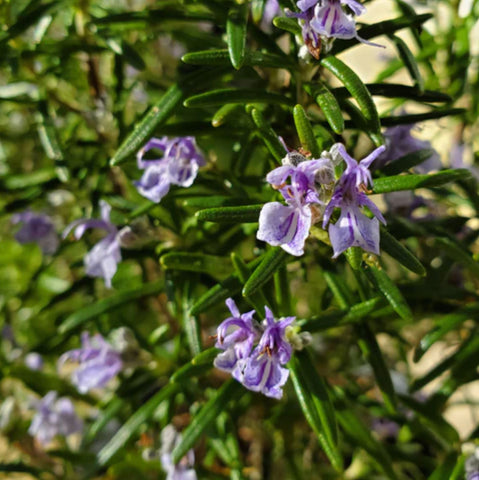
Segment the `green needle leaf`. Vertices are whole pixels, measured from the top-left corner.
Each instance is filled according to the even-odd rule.
[[[406,301],[396,285],[389,277],[384,270],[373,267],[369,267],[366,272],[374,284],[385,297],[400,317],[406,320],[412,319],[412,313]]]
[[[334,467],[338,471],[342,471],[343,467],[343,461],[340,453],[337,447],[337,429],[334,409],[329,398],[324,381],[318,374],[306,352],[296,352],[288,364],[296,394],[302,410],[308,422],[318,438],[320,444]]]
[[[160,263],[162,267],[166,269],[186,271],[207,273],[215,277],[228,275],[232,269],[230,260],[227,258],[199,253],[179,252],[171,252],[164,255],[160,259]]]
[[[435,174],[423,175],[400,175],[396,176],[379,178],[374,180],[373,192],[374,194],[406,190],[413,190],[419,188],[431,188],[441,186],[450,182],[470,178],[471,174],[467,169],[452,169],[450,170],[444,170]]]
[[[383,227],[381,227],[380,244],[381,249],[387,253],[412,272],[422,276],[426,275],[426,270],[416,256],[405,247]]]
[[[205,221],[221,223],[254,223],[258,221],[259,215],[264,204],[259,205],[235,206],[204,209],[196,213],[196,217],[201,221]]]
[[[58,328],[59,334],[64,334],[82,326],[87,322],[96,318],[100,315],[120,307],[128,303],[146,296],[159,294],[164,289],[164,283],[162,279],[161,281],[150,283],[134,289],[119,292],[107,298],[98,301],[76,311],[67,317]]]
[[[313,158],[319,158],[321,154],[317,143],[315,137],[312,127],[306,115],[306,113],[301,105],[296,105],[293,110],[294,119],[297,132],[301,143],[304,149],[310,152]]]
[[[231,8],[228,14],[226,26],[228,50],[233,67],[238,70],[242,67],[245,59],[246,40],[248,11],[249,6],[246,1],[244,4]]]
[[[203,93],[189,97],[184,102],[184,106],[192,108],[214,106],[227,104],[248,103],[256,103],[279,104],[293,105],[292,100],[282,95],[266,92],[263,90],[226,88],[227,89],[219,89]]]
[[[333,94],[324,84],[320,83],[318,84],[306,84],[304,88],[308,94],[312,96],[323,112],[330,126],[335,133],[340,134],[344,131],[344,120],[342,112],[338,102]]]
[[[177,464],[194,445],[205,430],[226,408],[227,404],[233,399],[238,399],[241,394],[242,387],[237,381],[230,379],[216,392],[193,418],[187,428],[182,433],[182,438],[179,444],[176,445],[172,453],[172,460],[173,464]]]
[[[124,447],[129,440],[137,433],[141,426],[151,418],[158,407],[160,403],[176,394],[179,389],[179,384],[171,384],[164,387],[152,397],[133,414],[122,426],[104,447],[100,451],[97,457],[98,463],[101,467],[107,465],[111,459],[115,456],[120,449]]]
[[[399,54],[407,69],[412,79],[420,94],[424,93],[424,81],[419,70],[419,67],[413,54],[405,42],[401,38],[394,35],[390,35],[391,40],[393,41],[397,49]]]
[[[263,285],[271,279],[273,275],[283,264],[288,256],[288,255],[284,250],[279,247],[274,247],[267,252],[261,262],[249,278],[243,288],[243,296],[250,296],[260,289]]]
[[[355,72],[340,60],[334,57],[327,57],[321,60],[321,65],[326,68],[341,81],[352,96],[358,103],[359,107],[365,118],[369,129],[374,133],[379,135],[381,131],[381,125],[375,104],[369,91]]]

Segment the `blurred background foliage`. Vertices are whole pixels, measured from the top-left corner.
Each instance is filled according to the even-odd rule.
[[[382,271],[366,260],[360,269],[351,268],[345,256],[332,262],[331,249],[318,229],[302,258],[289,257],[257,291],[282,315],[295,315],[314,338],[308,349],[315,368],[311,378],[324,378],[339,426],[338,454],[344,464],[335,469],[307,421],[296,395],[301,391],[290,380],[280,403],[228,383],[227,376],[212,368],[212,336],[226,315],[223,300],[234,293],[243,312],[255,298],[241,298],[241,288],[258,263],[240,273],[243,262],[253,262],[271,250],[255,239],[257,225],[254,221],[217,223],[202,221],[195,212],[212,207],[264,204],[274,195],[263,178],[277,164],[271,132],[281,135],[292,149],[302,146],[291,109],[296,103],[305,107],[320,151],[341,140],[360,159],[378,138],[365,129],[356,103],[350,101],[344,87],[325,70],[298,60],[298,46],[288,29],[261,25],[249,15],[246,51],[265,54],[260,59],[247,56],[242,69],[231,67],[226,29],[228,12],[238,5],[229,0],[4,0],[0,5],[0,185],[0,325],[4,330],[1,348],[0,476],[21,472],[33,478],[128,478],[143,479],[164,478],[160,463],[146,454],[158,447],[160,430],[171,422],[180,430],[197,421],[196,466],[198,478],[307,479],[463,479],[464,463],[478,432],[478,370],[479,266],[477,169],[479,97],[478,57],[479,1],[370,1],[365,23],[381,25],[369,38],[389,47],[384,51],[349,41],[336,41],[332,52],[356,70],[375,98],[383,128],[426,120],[416,134],[432,141],[445,169],[459,166],[472,172],[454,182],[417,190],[428,202],[411,216],[383,205],[392,239],[414,254],[413,268],[404,268],[404,251],[381,255]],[[101,280],[85,277],[82,258],[99,236],[94,231],[81,241],[64,240],[54,256],[44,255],[36,244],[19,245],[14,239],[10,215],[28,208],[50,214],[59,233],[74,219],[96,217],[100,198],[113,205],[112,223],[133,228],[133,238],[108,291]],[[128,327],[138,344],[134,360],[110,389],[83,396],[56,369],[56,360],[66,350],[77,347],[81,330],[97,331],[110,339],[118,327]],[[142,198],[131,183],[140,177],[135,161],[136,151],[151,137],[194,135],[208,162],[190,189],[173,188],[158,206]],[[26,434],[32,415],[28,401],[53,389],[73,398],[86,424],[84,436],[56,444],[46,453]],[[303,85],[320,79],[332,90],[347,124],[343,132],[333,133],[324,113]],[[153,105],[164,106],[180,78],[180,97],[138,144],[131,134]],[[193,95],[221,88],[240,90],[238,98],[224,101],[232,92],[223,93],[217,101],[182,102]],[[46,367],[39,373],[23,365],[27,352],[42,353]],[[209,400],[218,415],[201,425],[198,413]],[[210,60],[181,57],[189,52],[222,49]],[[220,283],[234,285],[207,303],[204,296]],[[176,382],[170,378],[185,364],[191,369]],[[386,21],[400,17],[403,27],[391,27]],[[213,404],[226,385],[228,397]],[[294,2],[284,0],[280,5],[294,9]],[[266,90],[279,96],[260,98]],[[378,179],[394,174],[376,171]],[[401,94],[398,83],[410,88]],[[461,146],[460,159],[452,153]]]

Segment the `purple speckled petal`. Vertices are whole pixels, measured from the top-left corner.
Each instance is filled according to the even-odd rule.
[[[275,355],[261,354],[253,352],[252,356],[248,359],[245,367],[242,384],[250,390],[263,393],[266,396],[277,399],[282,398],[283,393],[282,388],[288,379],[289,373],[288,369],[281,367],[279,360]]]
[[[326,0],[322,6],[318,4],[315,8],[313,20],[310,23],[311,28],[319,35],[329,38],[335,38],[348,39],[356,37],[356,25],[352,16],[346,14],[343,10],[340,3],[337,3],[331,0]]]
[[[304,254],[304,243],[309,234],[309,229],[311,225],[311,211],[307,206],[302,208],[287,205],[283,205],[277,202],[272,202],[264,205],[260,213],[259,222],[259,228],[257,234],[257,238],[268,243],[273,246],[281,246],[284,250],[293,255],[298,256]]]
[[[168,173],[168,167],[164,164],[156,164],[158,165],[153,165],[146,168],[143,175],[140,180],[134,183],[139,193],[146,198],[158,204],[164,196],[168,193],[171,182]]]
[[[379,254],[379,223],[376,218],[370,219],[360,212],[358,208],[349,207],[342,208],[340,217],[336,223],[329,226],[329,234],[334,253],[333,258],[337,257],[348,248],[353,246],[357,246],[375,254]]]

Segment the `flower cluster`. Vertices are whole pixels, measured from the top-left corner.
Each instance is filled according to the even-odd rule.
[[[286,338],[286,328],[294,321],[296,317],[286,317],[276,322],[270,309],[265,307],[266,318],[261,324],[254,319],[254,310],[241,315],[233,299],[229,298],[226,303],[232,315],[221,323],[217,330],[217,341],[215,346],[224,351],[216,357],[214,364],[217,368],[231,373],[233,377],[248,389],[256,392],[260,392],[269,397],[280,399],[283,393],[282,388],[288,379],[289,373],[288,369],[281,367],[290,360],[292,352],[292,346]]]
[[[27,209],[26,211],[13,215],[11,220],[13,224],[22,224],[20,228],[15,235],[15,239],[21,244],[33,243],[37,243],[44,254],[53,254],[57,250],[59,243],[59,239],[52,221],[48,215],[33,212]]]
[[[264,205],[260,214],[257,238],[275,246],[280,246],[290,254],[298,256],[303,255],[305,241],[308,236],[311,225],[323,218],[323,229],[329,224],[329,235],[334,251],[334,258],[351,246],[358,246],[369,252],[379,254],[379,220],[385,224],[384,217],[373,202],[366,195],[367,188],[372,185],[372,178],[368,169],[372,162],[384,151],[385,147],[379,147],[359,163],[348,154],[343,144],[335,144],[329,152],[324,152],[320,159],[308,159],[296,152],[287,154],[283,161],[283,165],[269,173],[266,180],[284,196],[287,206],[275,201]],[[348,166],[335,184],[334,166],[342,158]],[[334,224],[330,222],[334,208],[338,208],[342,211],[339,218]],[[363,207],[368,207],[376,218],[369,219],[362,212]]]
[[[80,418],[76,414],[71,400],[65,397],[57,398],[57,392],[51,390],[40,400],[35,402],[33,406],[37,411],[31,423],[28,431],[30,435],[34,436],[42,445],[47,445],[56,435],[65,436],[82,431],[83,424]]]
[[[87,332],[83,332],[81,340],[82,344],[81,348],[69,351],[63,354],[58,361],[59,368],[67,361],[73,361],[78,363],[78,367],[74,372],[71,379],[81,393],[85,393],[92,389],[102,387],[122,370],[123,364],[120,354],[115,350],[105,341],[101,335],[97,334],[91,338]]]
[[[157,203],[168,193],[171,185],[177,185],[183,187],[187,187],[191,186],[196,177],[199,167],[204,165],[205,161],[196,144],[194,137],[180,137],[170,140],[166,136],[160,139],[153,138],[138,152],[137,159],[138,168],[144,170],[142,177],[135,184],[139,193],[150,200]],[[144,156],[148,151],[153,149],[161,150],[163,154],[162,158],[150,160],[145,160]]]
[[[328,187],[334,180],[334,171],[332,162],[327,158],[308,160],[301,154],[294,152],[286,155],[282,162],[282,166],[277,168],[268,174],[266,180],[276,189],[280,191],[287,205],[276,202],[267,203],[261,210],[257,238],[274,246],[281,246],[284,250],[293,255],[299,256],[304,253],[304,244],[312,224],[313,210],[319,211],[317,207],[324,206],[324,187]]]
[[[355,38],[363,43],[378,46],[363,39],[357,34],[355,20],[353,15],[348,13],[343,9],[343,5],[347,6],[355,15],[360,15],[365,12],[365,7],[355,0],[301,0],[296,3],[301,12],[295,13],[288,11],[286,12],[288,16],[297,18],[301,24],[303,40],[309,51],[318,60],[322,44],[324,44],[326,51],[330,48],[334,39],[348,39]]]
[[[73,228],[76,239],[80,239],[88,228],[96,228],[105,230],[107,234],[103,239],[99,241],[85,257],[84,262],[87,275],[94,277],[104,277],[105,285],[111,289],[111,281],[117,269],[117,265],[121,260],[121,251],[118,230],[110,221],[111,206],[103,200],[100,203],[101,219],[80,219],[73,222],[66,228],[63,236],[66,237]]]

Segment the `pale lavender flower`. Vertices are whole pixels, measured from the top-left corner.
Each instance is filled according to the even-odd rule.
[[[282,397],[282,388],[288,379],[289,371],[281,366],[285,364],[290,360],[293,348],[291,344],[286,338],[286,328],[294,321],[296,317],[287,317],[276,322],[270,309],[265,306],[266,317],[262,324],[257,323],[253,318],[254,310],[244,314],[240,314],[233,300],[229,298],[226,302],[233,316],[225,320],[218,328],[218,340],[215,346],[226,351],[219,354],[214,363],[217,368],[231,373],[233,377],[249,390],[260,392],[269,397],[278,399]],[[252,347],[259,337],[259,341],[255,348]]]
[[[134,183],[139,193],[154,202],[158,203],[168,192],[171,185],[177,185],[183,187],[190,187],[193,183],[196,177],[199,167],[205,164],[204,156],[199,152],[194,137],[180,137],[170,140],[166,136],[160,139],[153,138],[138,152],[137,159],[138,168],[143,169],[144,173],[140,180]],[[163,154],[161,158],[150,160],[146,160],[142,157],[151,149],[161,150]]]
[[[52,254],[57,250],[59,243],[59,239],[52,221],[48,215],[37,213],[28,210],[23,212],[13,215],[11,220],[13,224],[21,223],[22,225],[15,235],[15,239],[21,244],[36,243],[40,248],[44,254]]]
[[[89,333],[83,332],[81,339],[82,344],[81,348],[69,351],[63,354],[58,361],[59,368],[67,361],[77,362],[78,366],[72,375],[72,381],[81,393],[85,393],[92,389],[103,387],[123,369],[123,363],[120,354],[115,350],[105,341],[101,335],[97,334],[90,338]]]
[[[398,125],[387,129],[384,133],[386,144],[386,150],[374,161],[374,168],[380,168],[387,164],[392,162],[406,155],[420,150],[431,149],[431,143],[425,140],[421,140],[415,137],[410,133],[415,125]],[[425,161],[413,168],[419,173],[427,173],[433,170],[439,169],[442,167],[439,154],[436,151]]]
[[[264,7],[263,14],[260,25],[262,30],[269,32],[271,31],[271,25],[274,18],[280,14],[281,10],[278,0],[266,0],[266,3]]]
[[[333,147],[346,162],[347,166],[338,183],[331,199],[325,210],[323,221],[323,229],[329,223],[333,210],[337,207],[341,209],[340,217],[335,224],[329,224],[329,234],[334,253],[333,258],[337,257],[349,247],[358,246],[369,252],[379,254],[379,224],[378,220],[385,224],[385,219],[377,207],[367,196],[365,192],[368,186],[372,186],[372,180],[369,166],[386,148],[381,145],[359,163],[348,154],[343,144],[337,144]],[[376,218],[369,218],[361,212],[362,207],[367,207]]]
[[[57,398],[57,392],[51,390],[40,400],[35,402],[34,407],[37,411],[29,428],[28,433],[36,438],[42,445],[47,445],[56,435],[65,436],[82,431],[83,427],[82,421],[76,414],[71,400],[65,397]]]
[[[30,352],[25,356],[24,361],[25,365],[30,369],[35,371],[39,371],[43,368],[44,362],[42,356],[38,353],[34,352]]]
[[[297,18],[302,27],[302,34],[304,42],[313,56],[318,59],[321,46],[321,40],[325,42],[326,51],[331,47],[332,42],[335,38],[344,39],[349,39],[354,38],[363,43],[375,46],[380,46],[361,38],[357,33],[355,20],[353,15],[346,13],[343,9],[343,5],[347,5],[355,15],[360,15],[365,12],[365,7],[355,0],[300,0],[297,5],[301,12],[297,13],[287,11],[288,16]]]
[[[117,269],[117,265],[122,259],[119,239],[118,230],[110,221],[111,206],[104,201],[100,201],[101,219],[82,219],[72,222],[66,229],[63,235],[65,238],[73,228],[75,239],[80,239],[88,228],[96,228],[105,230],[107,235],[94,246],[87,254],[84,259],[84,263],[87,275],[94,277],[103,277],[107,288],[111,288],[111,281]]]
[[[218,368],[227,372],[231,372],[238,367],[238,362],[240,363],[246,359],[252,350],[253,345],[259,334],[258,328],[255,325],[255,321],[253,318],[255,311],[253,310],[244,314],[241,314],[232,298],[227,298],[226,303],[232,315],[221,323],[217,330],[217,340],[215,347],[225,351],[218,355],[213,364]]]
[[[282,388],[285,384],[289,375],[289,370],[280,366],[285,364],[290,360],[292,352],[292,345],[286,340],[285,333],[286,328],[295,320],[295,317],[287,317],[276,322],[270,309],[265,306],[266,317],[263,323],[265,329],[257,346],[252,352],[245,363],[241,377],[237,378],[244,386],[250,390],[260,392],[269,397],[279,399],[281,398],[283,393]]]
[[[280,191],[287,205],[276,202],[272,202],[265,204],[260,213],[257,238],[268,243],[273,246],[279,246],[292,255],[299,256],[304,253],[304,245],[313,221],[312,205],[325,205],[318,194],[321,190],[321,183],[334,179],[333,168],[329,159],[318,159],[308,160],[296,152],[289,152],[283,161],[283,166],[277,168],[268,174],[266,179],[272,186]],[[290,178],[290,184],[285,183]]]
[[[195,457],[193,450],[189,450],[185,456],[175,465],[172,460],[172,453],[176,445],[180,444],[181,438],[181,434],[177,432],[173,425],[168,425],[161,431],[161,443],[160,458],[163,468],[167,475],[166,480],[197,480],[197,476],[194,469]]]

